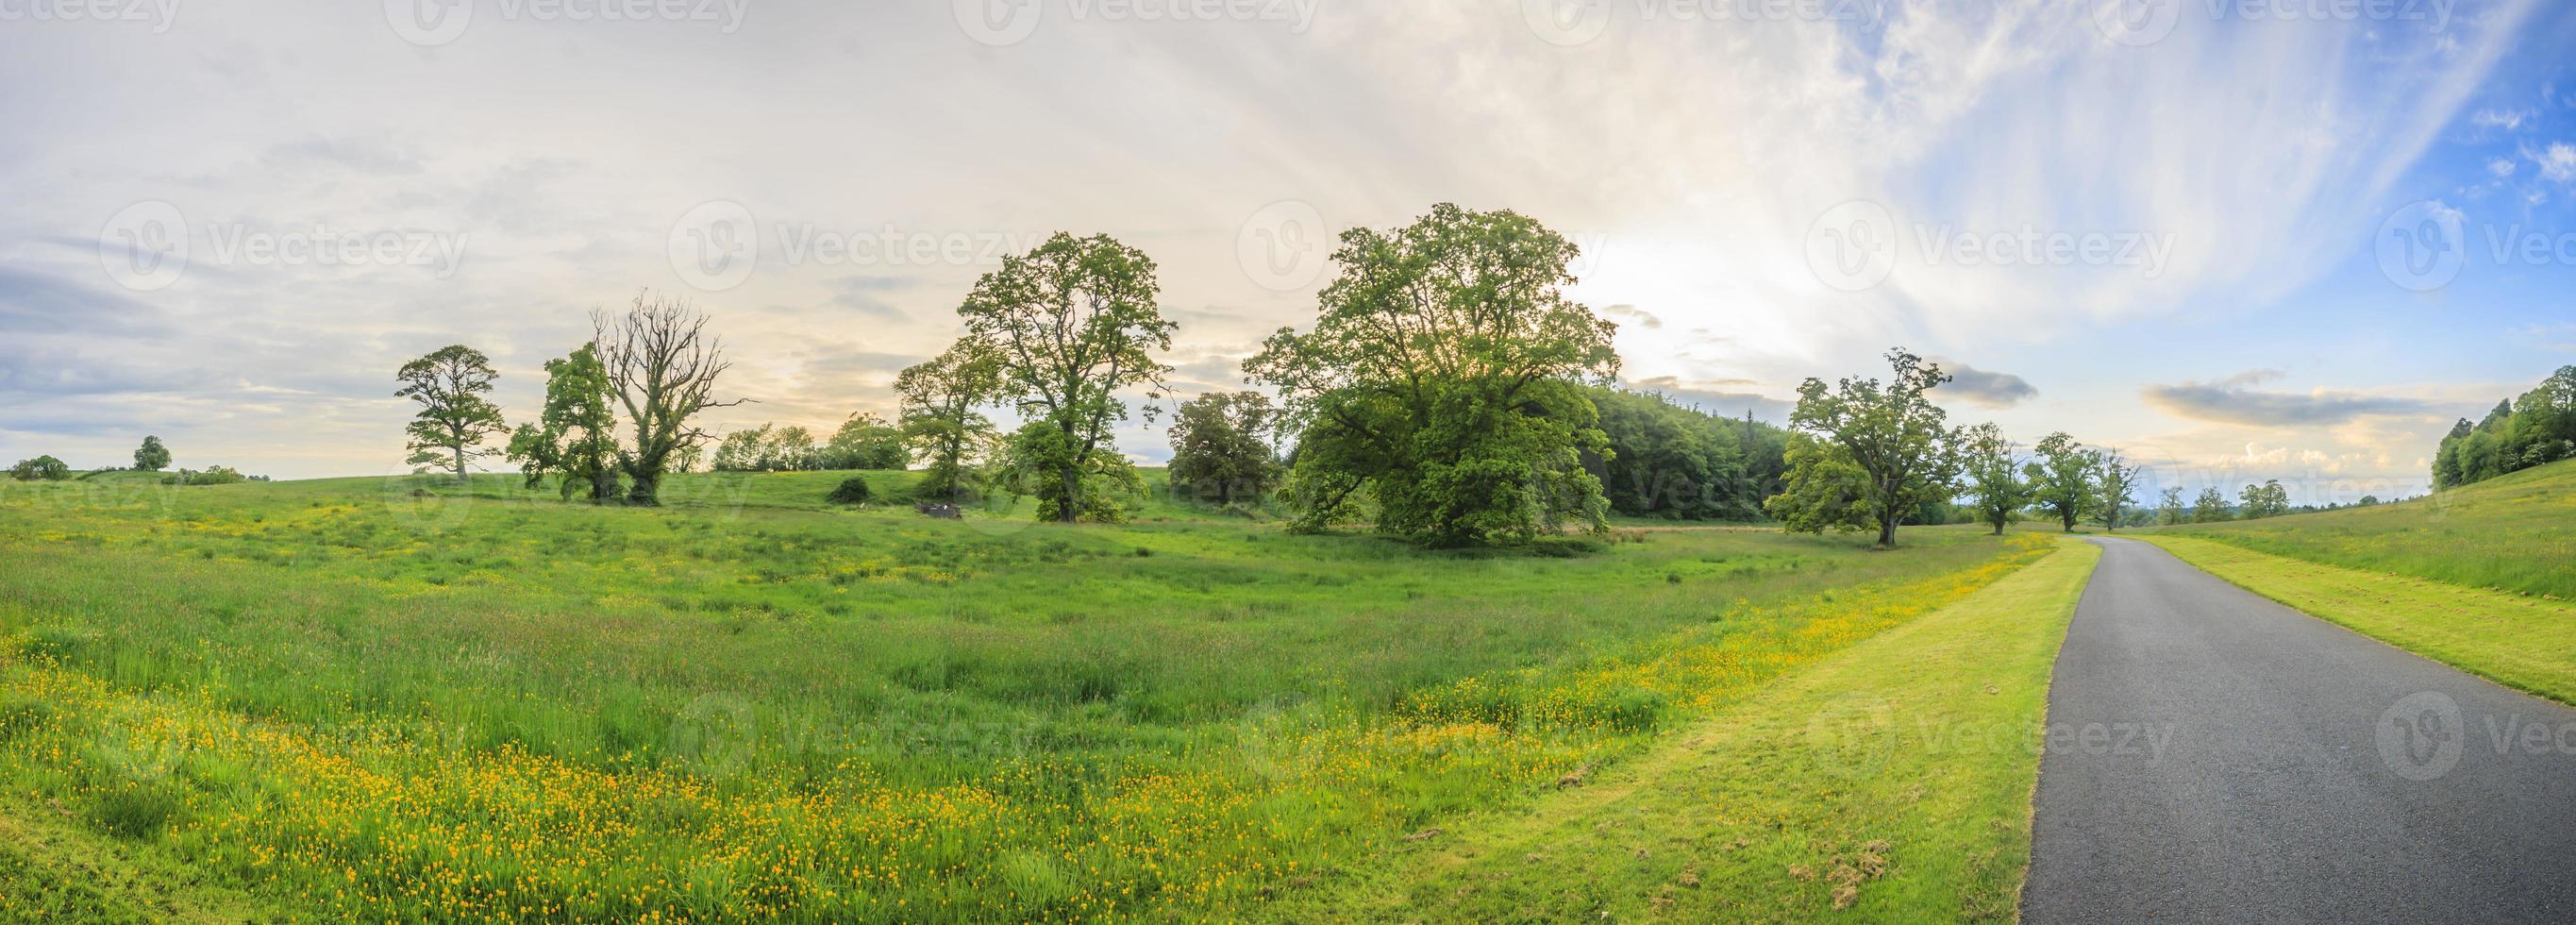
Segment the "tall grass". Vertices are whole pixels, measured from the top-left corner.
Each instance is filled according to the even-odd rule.
[[[1664,531],[1562,557],[1432,552],[1360,535],[1309,536],[1159,498],[1126,527],[1037,526],[1005,511],[940,522],[895,505],[848,511],[823,502],[838,473],[679,478],[664,509],[590,508],[495,477],[461,489],[398,479],[183,488],[34,486],[0,496],[0,780],[10,793],[76,808],[89,829],[142,844],[306,916],[435,920],[1070,919],[1164,912],[1206,915],[1275,894],[1442,814],[1519,799],[1574,767],[1614,758],[1717,697],[1889,624],[1861,618],[2029,553],[2022,545],[1930,531],[1894,555],[1845,541],[1738,531]],[[901,499],[905,473],[870,473],[871,484]]]

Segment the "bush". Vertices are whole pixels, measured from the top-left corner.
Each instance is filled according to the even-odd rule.
[[[175,475],[162,478],[163,484],[180,485],[220,485],[240,483],[251,479],[236,470],[218,464],[203,471],[180,469]]]
[[[37,480],[58,481],[70,478],[71,472],[70,467],[62,461],[49,455],[41,455],[35,458],[19,461],[9,471],[13,478],[23,481],[33,481]]]
[[[828,500],[833,503],[854,505],[867,503],[871,497],[871,488],[863,477],[853,476],[842,481],[829,496]]]

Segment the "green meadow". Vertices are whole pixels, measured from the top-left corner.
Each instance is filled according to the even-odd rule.
[[[2269,554],[2369,571],[2576,601],[2576,479],[2576,461],[2536,467],[2403,502],[2255,520],[2150,528],[2155,535],[2197,537]]]
[[[1511,550],[1444,552],[1359,533],[1291,534],[1266,515],[1151,498],[1122,526],[1039,525],[1024,511],[971,509],[961,521],[916,515],[906,472],[867,473],[883,504],[852,510],[823,501],[843,473],[681,475],[658,510],[569,504],[500,475],[459,487],[405,477],[178,487],[117,475],[0,487],[0,824],[0,918],[507,921],[956,921],[1238,917],[1258,904],[1329,895],[1396,865],[1425,829],[1544,802],[1661,747],[1781,678],[1977,593],[2052,548],[2044,539],[1909,529],[1899,550],[1872,553],[1860,539],[1729,528],[1625,529]]]

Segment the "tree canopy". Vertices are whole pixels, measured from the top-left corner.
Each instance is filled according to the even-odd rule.
[[[1380,531],[1440,546],[1522,541],[1570,522],[1600,530],[1607,509],[1599,479],[1582,466],[1582,452],[1609,453],[1584,382],[1606,383],[1618,370],[1611,325],[1565,295],[1577,246],[1534,220],[1510,211],[1477,212],[1444,203],[1405,228],[1346,230],[1333,257],[1340,275],[1320,293],[1318,319],[1307,333],[1283,327],[1243,366],[1251,381],[1278,389],[1288,426],[1299,434],[1289,484],[1303,528],[1317,528],[1343,515],[1362,495],[1373,502]]]
[[[1173,454],[1167,469],[1174,492],[1221,504],[1242,500],[1258,500],[1274,481],[1280,464],[1267,436],[1275,427],[1276,412],[1267,397],[1257,392],[1211,392],[1181,403],[1169,432]]]
[[[396,376],[403,385],[393,394],[413,399],[420,407],[406,430],[410,438],[408,448],[419,454],[442,453],[449,458],[456,481],[464,482],[470,459],[495,455],[497,451],[480,446],[485,440],[508,431],[499,408],[483,396],[491,391],[497,375],[484,353],[462,345],[451,345],[404,364]]]
[[[1794,531],[1875,526],[1880,548],[1894,546],[1896,526],[1927,502],[1955,497],[1960,466],[1944,411],[1927,399],[1927,392],[1951,379],[1936,365],[1900,348],[1886,354],[1895,375],[1888,381],[1845,377],[1830,389],[1820,378],[1803,381],[1791,425],[1808,439],[1792,442],[1789,452],[1789,488],[1766,503],[1766,511]]]
[[[1116,452],[1111,429],[1128,414],[1120,393],[1139,389],[1148,399],[1161,397],[1167,368],[1151,352],[1170,349],[1174,324],[1160,316],[1154,263],[1141,252],[1102,234],[1080,239],[1061,231],[1026,254],[1006,256],[999,268],[980,278],[959,309],[975,353],[992,355],[1000,384],[998,399],[1014,403],[1030,424],[1014,435],[1009,457],[1020,473],[1013,486],[1040,497],[1039,517],[1071,522],[1080,518],[1115,519],[1119,512],[1111,496],[1099,493],[1133,482],[1132,467]]]
[[[963,498],[974,487],[974,466],[989,450],[996,436],[992,421],[975,409],[994,401],[1002,389],[998,359],[986,343],[965,339],[929,361],[903,369],[894,383],[901,403],[899,426],[926,466],[916,490],[921,497]]]
[[[2084,516],[2098,508],[2098,459],[2066,432],[2054,432],[2045,437],[2034,447],[2035,457],[2027,469],[2034,488],[2034,504],[2059,522],[2064,532],[2071,532]]]
[[[2576,366],[2566,366],[2517,398],[2502,402],[2476,424],[2461,418],[2439,443],[2432,467],[2433,487],[2437,490],[2471,484],[2504,474],[2565,459],[2576,458]]]
[[[2025,461],[2018,456],[2016,447],[1994,423],[1984,423],[1964,430],[1958,435],[1960,462],[1972,511],[1980,523],[1990,526],[1995,535],[2001,535],[2033,500],[2036,485],[2024,477]]]
[[[1684,407],[1661,394],[1597,387],[1586,390],[1599,414],[1609,453],[1584,453],[1584,465],[1601,481],[1610,509],[1619,514],[1685,520],[1758,520],[1763,500],[1777,492],[1787,434],[1782,428],[1746,419],[1731,419]]]
[[[135,469],[139,471],[158,471],[168,466],[171,461],[171,454],[158,436],[147,435],[134,454]]]
[[[510,441],[508,456],[520,463],[532,489],[548,475],[560,476],[559,492],[567,498],[580,491],[595,503],[614,498],[619,488],[614,386],[594,344],[584,344],[566,357],[547,361],[544,366],[548,376],[545,402],[538,423],[521,425]]]

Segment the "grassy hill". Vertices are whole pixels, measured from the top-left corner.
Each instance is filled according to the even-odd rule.
[[[887,504],[848,510],[822,500],[845,473],[675,477],[661,509],[590,507],[492,475],[463,486],[407,477],[180,487],[130,477],[0,486],[0,754],[0,832],[46,832],[0,852],[0,919],[170,917],[172,906],[246,908],[252,918],[436,921],[964,921],[1220,917],[1301,890],[1459,814],[1530,804],[1567,774],[1619,763],[1785,675],[1995,582],[2039,553],[2033,541],[1925,529],[1888,554],[1852,539],[1733,529],[1641,531],[1520,551],[1446,553],[1361,534],[1295,535],[1251,517],[1154,496],[1127,525],[1062,527],[979,506],[958,522],[915,515],[906,473],[866,473]]]
[[[2152,528],[2155,533],[2203,538],[2262,552],[2352,568],[2562,599],[2576,599],[2576,460],[2526,470],[2407,502],[2238,522]]]

